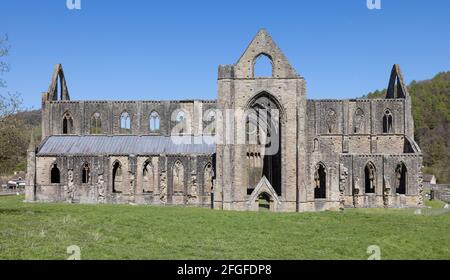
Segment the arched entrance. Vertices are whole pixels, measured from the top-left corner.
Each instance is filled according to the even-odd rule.
[[[271,209],[271,196],[264,192],[258,196],[258,210],[261,211],[270,211]]]

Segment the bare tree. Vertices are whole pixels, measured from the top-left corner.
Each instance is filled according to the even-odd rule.
[[[9,46],[7,45],[8,41],[8,37],[6,34],[5,36],[0,38],[0,87],[6,88],[6,83],[4,79],[1,78],[2,75],[10,70],[10,66],[9,65],[4,59],[9,53]]]

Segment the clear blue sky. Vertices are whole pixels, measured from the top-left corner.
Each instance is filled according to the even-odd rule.
[[[62,62],[72,99],[117,99],[121,100],[164,99],[215,99],[217,94],[217,65],[235,63],[259,28],[266,28],[298,72],[307,79],[308,99],[359,97],[370,91],[386,87],[391,66],[395,63],[401,64],[407,82],[430,78],[439,71],[450,70],[450,0],[382,0],[382,10],[367,10],[365,0],[291,0],[254,1],[236,0],[218,1],[210,0],[172,1],[128,0],[81,0],[82,10],[67,10],[65,0],[0,0],[0,33],[8,33],[12,49],[8,60],[12,68],[3,78],[8,81],[8,90],[21,92],[27,107],[40,108],[40,93],[47,90],[54,64]]]

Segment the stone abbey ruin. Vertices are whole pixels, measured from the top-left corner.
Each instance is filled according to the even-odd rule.
[[[411,100],[398,65],[393,66],[385,99],[307,100],[305,79],[297,73],[265,30],[260,30],[235,65],[218,66],[218,100],[136,101],[74,101],[70,99],[67,85],[61,65],[56,66],[49,89],[42,97],[42,142],[29,145],[26,202],[123,203],[165,205],[187,205],[229,210],[256,210],[267,206],[271,211],[286,212],[316,211],[332,209],[375,207],[417,207],[422,205],[422,154],[414,139],[414,126],[411,111]],[[254,62],[261,58],[269,59],[272,65],[272,77],[254,77]]]

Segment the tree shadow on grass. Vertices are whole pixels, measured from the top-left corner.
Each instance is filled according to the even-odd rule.
[[[40,214],[41,211],[37,210],[21,209],[4,209],[0,208],[0,215],[29,215]]]

